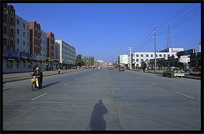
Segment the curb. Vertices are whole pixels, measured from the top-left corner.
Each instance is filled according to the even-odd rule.
[[[185,78],[194,79],[201,80],[201,77],[196,76],[192,76],[186,75],[182,78]],[[136,71],[138,70],[129,70],[131,71],[135,71],[145,73],[151,73],[158,74],[162,74],[162,72],[144,72],[140,70]]]
[[[30,76],[23,76],[19,77],[15,77],[3,79],[3,83],[13,82],[16,81],[28,79],[32,79],[31,78]],[[43,73],[43,77],[55,75],[58,75],[58,70],[57,72],[45,73]],[[66,71],[62,72],[61,70],[60,74],[64,74],[78,71],[84,71],[82,70],[68,70],[70,71]]]

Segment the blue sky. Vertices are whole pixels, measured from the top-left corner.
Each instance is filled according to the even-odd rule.
[[[190,3],[8,3],[14,6],[17,15],[29,22],[36,21],[41,25],[41,29],[46,32],[54,32],[56,40],[63,40],[76,48],[76,54],[82,54],[82,56],[94,56],[95,60],[103,59],[107,62],[114,62],[120,54],[129,54],[129,47],[133,48],[133,52],[154,52],[154,34],[152,31],[156,26],[157,34],[157,51],[162,50],[167,47],[168,28],[168,24],[171,24],[170,37],[171,35],[171,47],[178,48],[184,48],[184,50],[195,48],[198,53],[198,44],[201,40],[201,3],[194,3],[190,5]],[[162,22],[172,17],[172,19],[162,24]],[[179,25],[175,25],[177,21]],[[187,10],[184,10],[185,6]]]

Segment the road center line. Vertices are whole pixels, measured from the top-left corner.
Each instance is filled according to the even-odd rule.
[[[155,85],[157,84],[150,82],[149,81],[150,84]]]
[[[196,99],[192,97],[181,93],[179,92],[175,92],[186,97],[193,99]]]
[[[66,84],[63,85],[65,86],[69,84],[70,83],[66,83]]]
[[[45,93],[32,99],[33,100],[34,100],[43,96],[47,94],[48,93]]]

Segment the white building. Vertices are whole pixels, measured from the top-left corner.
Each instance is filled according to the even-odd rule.
[[[129,62],[128,63],[129,59],[128,55],[124,54],[122,54],[118,56],[118,63],[119,65],[124,64],[128,64]]]
[[[56,55],[55,55],[56,57],[55,58],[59,60],[60,65],[61,63],[61,68],[62,66],[71,65],[75,65],[76,61],[76,52],[75,48],[62,40],[55,40],[55,49],[56,47],[55,51]]]
[[[98,59],[100,60],[97,60],[97,62],[102,63],[106,62],[102,59]]]
[[[199,52],[201,52],[201,42],[199,42]]]
[[[142,67],[142,64],[141,64],[144,60],[144,62],[146,61],[150,61],[150,59],[155,59],[155,52],[134,52],[133,55],[132,59],[132,63],[136,69],[136,67]],[[164,50],[156,52],[156,58],[165,58],[165,60],[169,59],[167,58],[173,56],[176,58],[178,58],[176,54],[178,53],[176,52],[184,51],[184,48],[169,48],[166,50]]]

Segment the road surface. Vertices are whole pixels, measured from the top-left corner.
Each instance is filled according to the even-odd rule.
[[[162,74],[145,73],[125,70],[123,73],[123,71],[103,69],[94,69],[92,70],[88,70],[44,77],[43,84],[43,88],[35,91],[31,91],[31,84],[30,79],[6,83],[3,86],[3,130],[48,130],[50,131],[55,130],[59,131],[64,130],[81,130],[85,131],[96,130],[131,130],[138,131],[145,130],[149,131],[156,130],[201,130],[201,104],[200,99],[201,81],[192,79],[162,77]]]

